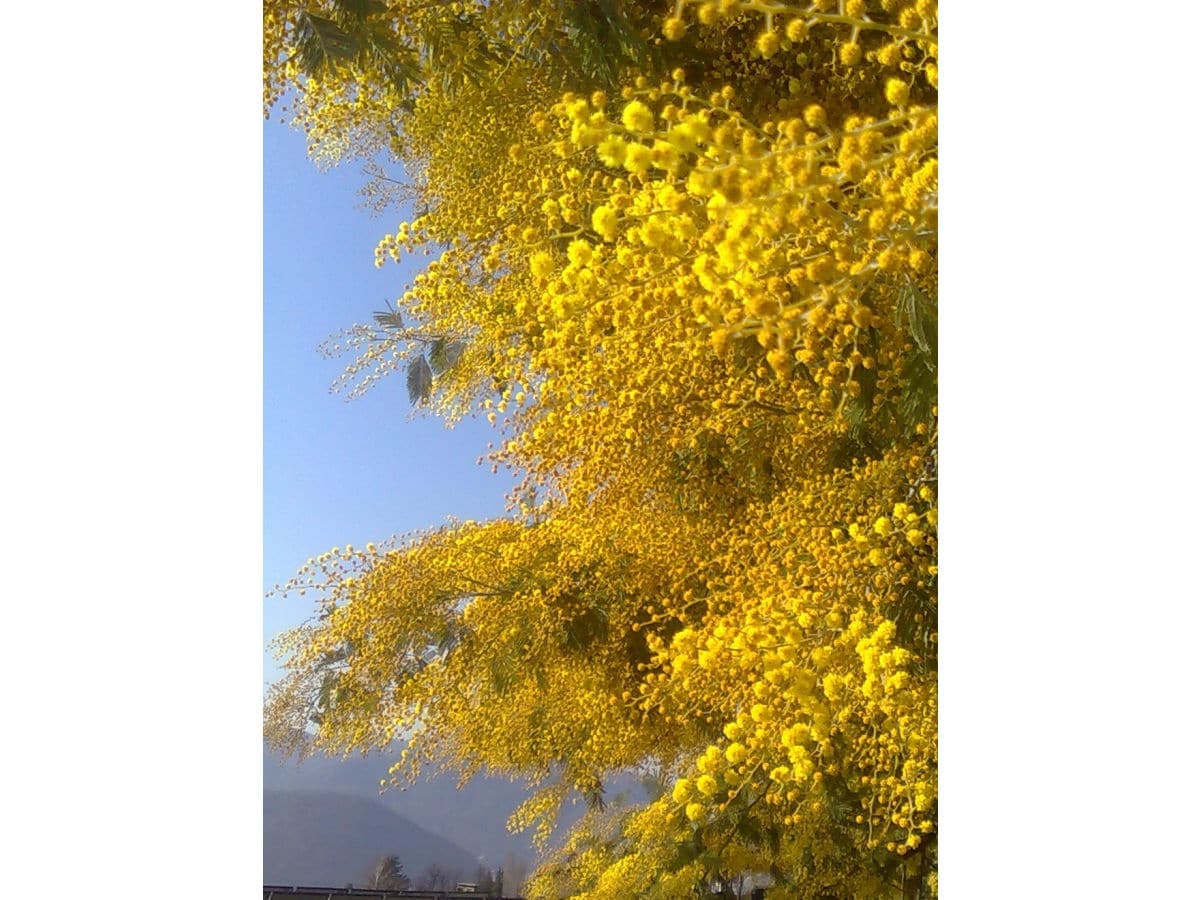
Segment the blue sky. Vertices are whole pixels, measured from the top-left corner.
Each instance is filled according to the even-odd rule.
[[[288,579],[307,558],[346,543],[358,545],[442,523],[449,517],[482,519],[502,515],[508,478],[476,464],[494,433],[484,420],[467,421],[452,430],[428,415],[413,416],[402,377],[387,378],[364,397],[348,402],[328,389],[349,359],[328,359],[317,353],[318,344],[341,328],[366,320],[401,293],[403,284],[416,270],[406,261],[375,269],[373,251],[379,238],[396,228],[403,212],[376,214],[362,207],[357,191],[366,178],[356,162],[323,172],[307,159],[303,135],[274,118],[264,123],[263,222],[263,591]],[[273,681],[280,672],[265,645],[275,635],[309,617],[313,596],[264,599],[264,680]]]

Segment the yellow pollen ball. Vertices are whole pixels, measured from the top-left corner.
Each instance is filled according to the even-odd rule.
[[[891,78],[887,80],[885,88],[885,95],[889,103],[895,106],[902,106],[906,104],[909,94],[909,87],[908,83],[898,78]]]
[[[808,28],[807,23],[803,20],[798,18],[790,21],[787,26],[785,32],[788,40],[794,43],[798,43],[806,38],[808,33]]]
[[[632,174],[642,175],[647,172],[651,163],[651,150],[644,145],[635,143],[628,145],[623,162],[624,168]]]
[[[618,219],[616,211],[611,206],[603,205],[595,209],[592,215],[592,228],[606,241],[612,241],[616,238],[618,231]]]
[[[653,113],[646,104],[638,100],[634,100],[627,104],[622,113],[622,123],[629,131],[642,133],[654,131],[654,117]]]
[[[777,32],[773,31],[767,31],[760,34],[756,41],[756,48],[763,56],[768,58],[774,55],[779,49],[781,44],[781,40]]]

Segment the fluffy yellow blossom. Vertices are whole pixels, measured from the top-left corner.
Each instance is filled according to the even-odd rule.
[[[885,94],[889,103],[895,106],[902,106],[907,102],[909,95],[909,86],[907,82],[898,78],[891,78],[887,80],[885,87]]]
[[[663,29],[663,34],[668,40],[675,41],[680,40],[686,32],[686,26],[682,19],[678,18],[669,18],[664,22]]]
[[[684,803],[692,794],[692,784],[688,779],[682,778],[677,781],[672,791],[672,799],[677,803]]]
[[[624,107],[621,118],[623,126],[630,131],[637,133],[646,133],[654,131],[654,114],[641,100],[633,100]]]
[[[651,163],[651,152],[649,148],[639,143],[628,144],[622,165],[626,170],[633,174],[641,175],[648,171]]]
[[[591,263],[594,257],[594,251],[592,245],[586,241],[577,239],[571,242],[567,251],[570,262],[579,266],[586,266]]]
[[[781,40],[777,32],[773,31],[765,31],[759,35],[756,41],[756,48],[761,55],[768,58],[774,55],[779,49],[781,44]]]
[[[618,231],[618,217],[616,212],[611,206],[603,205],[596,208],[593,212],[591,221],[593,229],[607,241],[611,241],[616,238]]]
[[[803,115],[805,123],[812,128],[818,128],[823,126],[826,122],[826,111],[820,104],[811,104],[804,109]]]
[[[619,168],[625,160],[627,145],[623,139],[616,135],[610,135],[600,142],[597,148],[597,155],[604,164],[612,168]]]
[[[530,256],[530,269],[536,277],[544,278],[550,275],[555,266],[553,258],[550,253],[544,251],[540,251]]]

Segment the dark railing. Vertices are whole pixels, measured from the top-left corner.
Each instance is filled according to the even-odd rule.
[[[482,900],[489,897],[488,893],[463,891],[403,890],[399,891],[363,888],[333,888],[327,887],[263,885],[263,900],[326,900],[337,898],[360,898],[372,900]],[[498,900],[522,900],[522,898],[506,896]]]

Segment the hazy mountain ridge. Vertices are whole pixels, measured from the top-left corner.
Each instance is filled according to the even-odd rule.
[[[287,791],[332,791],[371,800],[427,830],[459,845],[491,867],[501,866],[510,852],[530,862],[536,856],[528,834],[514,835],[506,831],[507,818],[527,796],[525,785],[500,778],[480,775],[458,790],[454,776],[439,776],[403,789],[393,788],[380,792],[380,780],[388,777],[388,770],[395,758],[379,753],[347,758],[310,757],[299,763],[264,750],[263,780],[264,790]],[[568,810],[564,821],[574,821],[577,815]]]
[[[264,790],[264,855],[263,880],[265,884],[340,886],[350,883],[361,885],[379,857],[390,852],[399,856],[408,875],[415,879],[432,863],[447,871],[458,871],[469,877],[479,861],[468,851],[370,799],[336,791],[286,791]]]
[[[263,778],[265,792],[330,792],[366,800],[455,845],[473,858],[472,869],[480,860],[491,869],[504,865],[511,855],[532,864],[537,855],[531,843],[531,833],[511,834],[505,826],[510,815],[529,795],[525,784],[494,776],[478,775],[459,790],[454,775],[441,775],[403,789],[390,788],[380,793],[380,780],[386,778],[396,756],[378,752],[344,758],[313,756],[298,763],[295,758],[285,758],[264,747]],[[610,800],[621,791],[640,799],[645,797],[633,776],[617,778],[608,794]],[[584,807],[579,804],[564,808],[557,831],[559,835],[582,815]],[[419,874],[398,849],[386,848],[374,853],[397,852],[410,875]],[[277,827],[289,827],[284,823],[277,823]]]

